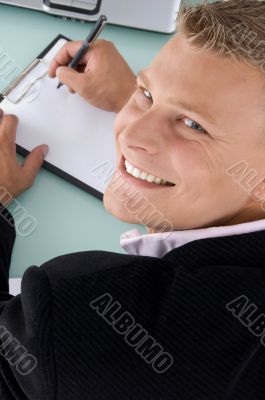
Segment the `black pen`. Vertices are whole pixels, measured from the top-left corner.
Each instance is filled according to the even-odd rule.
[[[68,67],[75,69],[78,65],[79,62],[83,56],[89,48],[95,41],[98,37],[107,21],[107,17],[105,15],[101,15],[89,34],[82,44],[80,48],[72,60],[69,64]],[[59,83],[57,87],[57,89],[58,89],[64,84],[60,83]]]

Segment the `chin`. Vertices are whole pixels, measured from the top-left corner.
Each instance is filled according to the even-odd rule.
[[[106,188],[106,190],[103,197],[103,203],[106,210],[112,215],[122,221],[128,223],[134,224],[138,224],[140,223],[136,218],[135,216],[131,214],[128,210],[126,210],[121,202],[119,202]]]

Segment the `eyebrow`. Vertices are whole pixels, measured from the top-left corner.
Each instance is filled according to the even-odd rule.
[[[197,115],[203,119],[209,121],[209,122],[214,123],[214,119],[213,118],[207,110],[207,108],[205,104],[190,104],[186,102],[182,101],[176,101],[176,99],[172,97],[170,98],[169,99],[170,103],[174,105],[175,106],[180,106],[185,111],[191,112]],[[140,70],[137,76],[147,87],[150,87],[150,82],[147,77],[143,70]]]
[[[175,105],[177,105],[181,107],[186,111],[191,112],[197,115],[203,119],[208,121],[212,123],[214,123],[214,120],[212,116],[207,110],[207,109],[206,105],[202,104],[199,104],[195,105],[184,102],[177,102],[172,99],[171,98],[171,102]]]

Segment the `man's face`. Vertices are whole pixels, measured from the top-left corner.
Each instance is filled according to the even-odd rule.
[[[243,160],[260,174],[264,173],[265,133],[264,121],[265,107],[263,79],[254,67],[196,49],[181,34],[177,34],[159,53],[150,66],[138,74],[137,82],[138,87],[126,105],[117,116],[115,126],[115,133],[117,156],[116,170],[108,186],[104,196],[104,205],[114,215],[120,219],[128,222],[145,224],[151,233],[155,231],[154,225],[162,218],[170,223],[170,230],[186,229],[226,224],[231,218],[249,205],[251,200],[249,193],[240,186],[226,171],[233,166]],[[151,183],[135,177],[128,173],[124,164],[125,159],[132,165],[144,172],[172,183],[174,186]]]

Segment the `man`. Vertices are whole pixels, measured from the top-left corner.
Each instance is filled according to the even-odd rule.
[[[22,295],[17,297],[2,294],[0,321],[1,375],[0,392],[3,399],[134,399],[229,400],[264,399],[265,334],[264,213],[265,139],[263,45],[265,14],[265,1],[230,0],[184,10],[180,17],[178,34],[163,48],[149,67],[139,73],[136,89],[133,74],[112,45],[101,40],[82,61],[79,73],[64,67],[80,43],[70,43],[57,55],[50,69],[50,76],[59,75],[60,81],[98,107],[118,112],[115,127],[117,158],[116,171],[104,195],[104,205],[116,217],[131,223],[139,223],[137,213],[143,198],[157,211],[146,224],[149,235],[125,235],[123,243],[129,254],[125,255],[98,251],[82,252],[56,258],[39,267],[32,266],[23,274]],[[31,185],[43,159],[44,144],[35,149],[21,167],[15,161],[15,117],[3,115],[0,130],[0,185],[15,197]],[[11,217],[5,208],[2,212],[0,253],[3,275],[2,282],[6,282],[15,233],[9,223]],[[103,68],[95,74],[97,62],[108,52],[113,56],[113,63],[101,62]],[[160,233],[161,214],[168,223],[167,231]],[[128,205],[135,197],[139,202]]]

